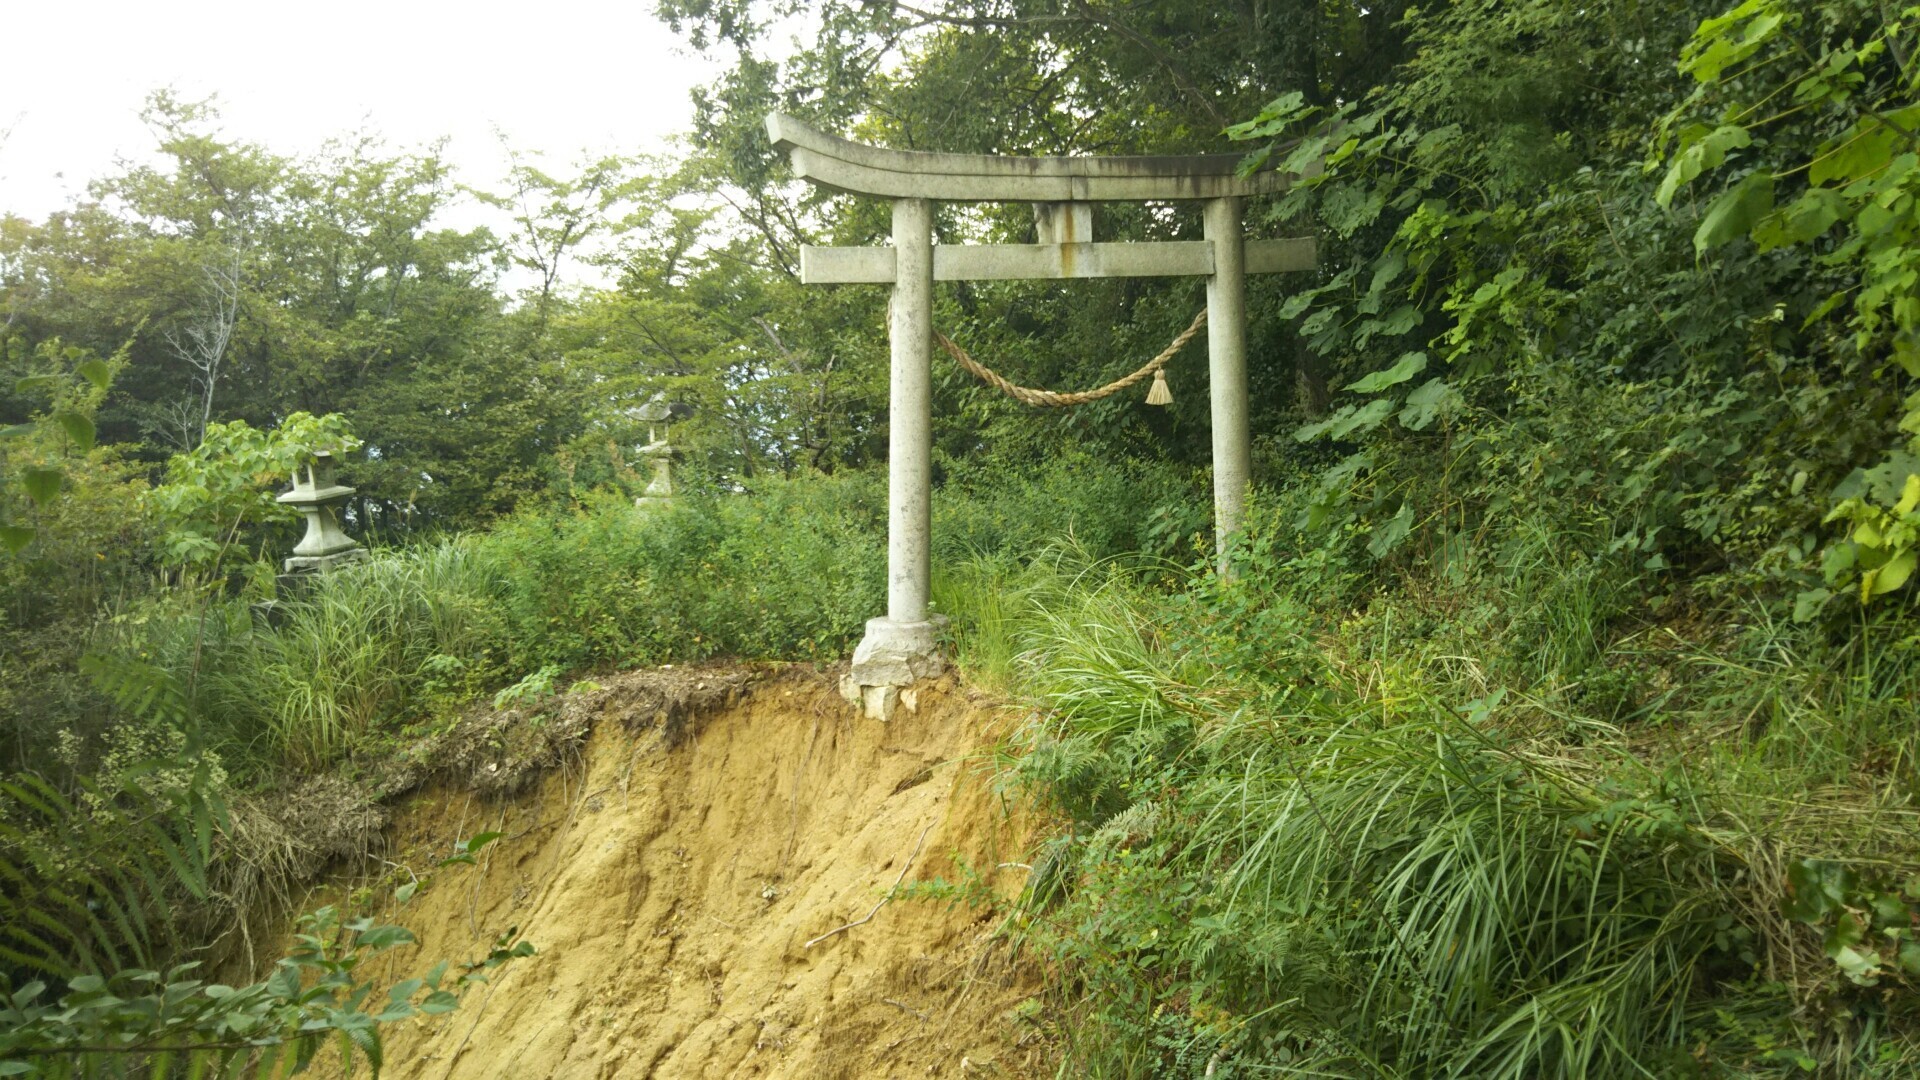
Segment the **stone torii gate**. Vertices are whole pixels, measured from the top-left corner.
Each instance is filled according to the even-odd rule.
[[[804,284],[891,284],[890,337],[888,612],[869,621],[842,690],[876,720],[888,718],[903,688],[940,673],[944,665],[937,646],[939,617],[929,614],[930,542],[932,291],[934,281],[1174,276],[1206,276],[1216,545],[1220,550],[1241,520],[1250,469],[1244,280],[1247,274],[1312,269],[1317,255],[1312,238],[1247,240],[1242,221],[1246,197],[1285,191],[1294,177],[1274,170],[1240,176],[1238,155],[1030,158],[903,151],[870,146],[826,135],[787,115],[769,114],[765,125],[776,148],[789,152],[795,176],[832,191],[892,199],[892,248],[802,247],[801,276]],[[1204,240],[1183,242],[1095,243],[1091,205],[1097,202],[1202,200]],[[1038,240],[1032,245],[934,246],[932,232],[934,201],[1035,203]]]

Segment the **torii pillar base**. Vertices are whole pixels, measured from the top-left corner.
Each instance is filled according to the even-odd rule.
[[[865,636],[854,653],[851,668],[839,685],[843,696],[860,707],[867,718],[886,722],[903,699],[901,693],[921,681],[939,677],[947,667],[938,642],[949,622],[944,616],[932,615],[919,622],[899,622],[885,616],[867,620]]]

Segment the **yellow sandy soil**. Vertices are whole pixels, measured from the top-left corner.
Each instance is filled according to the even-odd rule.
[[[508,926],[518,926],[540,952],[506,967],[452,1015],[389,1027],[387,1075],[402,1078],[591,1077],[859,1077],[1014,1076],[1051,1073],[1014,1010],[1039,990],[1034,971],[1008,961],[986,909],[925,899],[894,899],[861,925],[806,943],[869,914],[895,881],[962,880],[964,863],[1003,897],[1018,890],[1023,826],[989,790],[978,752],[992,741],[998,711],[950,681],[922,690],[916,711],[883,724],[862,719],[835,693],[827,675],[795,669],[763,677],[732,703],[691,720],[674,748],[656,725],[631,733],[607,708],[575,758],[517,797],[493,803],[458,786],[429,787],[402,802],[388,831],[388,860],[417,870],[430,866],[459,838],[492,829],[503,834],[476,866],[445,869],[408,904],[379,914],[416,932],[421,944],[381,961],[401,978],[439,957],[477,957]],[[618,678],[606,680],[611,703],[622,696]]]

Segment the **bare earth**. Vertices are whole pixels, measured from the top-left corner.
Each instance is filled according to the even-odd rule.
[[[520,794],[490,797],[463,782],[431,785],[402,800],[387,831],[387,860],[424,873],[461,837],[500,831],[476,867],[446,868],[406,906],[378,913],[418,934],[420,948],[397,950],[391,973],[401,979],[440,957],[477,957],[506,928],[518,925],[539,954],[508,966],[453,1014],[390,1029],[386,1076],[405,1078],[593,1077],[601,1078],[1021,1076],[1045,1072],[1042,1049],[1015,1012],[1039,990],[1037,972],[1010,961],[987,908],[916,897],[889,901],[867,922],[805,944],[868,915],[897,880],[964,882],[968,866],[1001,897],[1013,896],[1026,879],[1021,860],[1025,826],[988,788],[983,751],[1005,714],[949,681],[921,690],[917,709],[886,724],[860,719],[824,674],[797,668],[756,676],[729,669],[686,669],[618,675],[555,722],[584,722],[584,739]],[[656,710],[664,686],[688,706],[672,718]]]

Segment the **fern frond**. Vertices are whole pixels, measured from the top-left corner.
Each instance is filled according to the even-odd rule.
[[[56,974],[113,971],[132,963],[157,968],[176,946],[177,905],[210,896],[211,824],[224,806],[205,780],[210,774],[197,768],[186,792],[152,792],[138,782],[140,770],[133,770],[112,784],[80,783],[77,795],[69,797],[40,776],[21,775],[0,782],[0,882],[0,955],[35,970]]]

